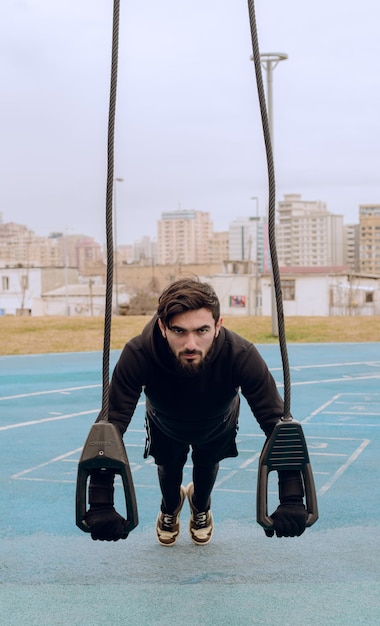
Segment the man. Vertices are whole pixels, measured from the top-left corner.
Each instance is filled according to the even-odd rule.
[[[160,545],[169,546],[176,544],[180,529],[180,512],[187,497],[190,507],[189,535],[196,545],[205,545],[210,541],[213,531],[213,519],[211,509],[211,494],[222,458],[237,456],[236,437],[240,404],[239,391],[243,394],[264,433],[269,436],[283,413],[283,403],[270,372],[253,344],[222,326],[219,301],[211,286],[196,279],[184,278],[173,283],[164,290],[159,299],[157,313],[139,335],[127,343],[114,370],[110,387],[109,421],[115,424],[123,435],[129,425],[142,390],[146,397],[146,446],[144,457],[153,456],[157,467],[162,499],[156,523],[156,534]],[[91,475],[89,494],[90,508],[85,518],[93,539],[114,541],[125,537],[125,521],[113,508],[113,474],[99,470]],[[307,515],[303,502],[303,485],[300,471],[280,471],[279,476],[280,505],[272,515],[274,529],[266,532],[267,536],[299,536],[304,532]],[[182,484],[183,469],[191,447],[193,467],[192,482],[185,488]]]

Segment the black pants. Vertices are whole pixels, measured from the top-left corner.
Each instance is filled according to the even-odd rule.
[[[179,504],[179,499],[180,487],[182,483],[183,465],[181,464],[168,463],[164,465],[157,465],[159,482],[162,494],[161,511],[172,514],[177,508]],[[219,463],[206,462],[202,464],[195,463],[193,467],[193,475],[194,493],[192,502],[198,511],[205,511],[209,510],[211,503],[211,494],[217,475],[219,467]]]
[[[159,482],[162,494],[161,510],[172,515],[179,505],[180,497],[180,488],[183,477],[183,471],[191,446],[192,450],[193,471],[192,475],[194,486],[193,504],[198,511],[207,511],[211,504],[211,493],[216,480],[219,468],[219,461],[224,458],[237,456],[236,440],[237,427],[228,431],[221,436],[211,441],[200,444],[188,444],[171,438],[164,434],[147,415],[146,421],[147,437],[144,457],[153,456],[157,465]]]

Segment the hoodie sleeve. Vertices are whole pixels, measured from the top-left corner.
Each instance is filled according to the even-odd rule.
[[[269,436],[278,420],[283,416],[283,401],[279,393],[275,382],[264,360],[256,349],[254,345],[250,344],[239,360],[240,380],[241,392],[246,399],[256,419],[264,433]]]
[[[144,355],[142,354],[140,337],[137,337],[126,344],[116,365],[113,373],[110,385],[109,408],[109,421],[117,426],[122,434],[124,434],[131,420],[145,383],[144,376]]]

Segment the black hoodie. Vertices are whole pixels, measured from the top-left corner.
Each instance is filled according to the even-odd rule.
[[[202,368],[196,374],[189,374],[180,370],[173,355],[161,333],[155,316],[145,327],[140,335],[129,341],[125,346],[113,372],[110,388],[110,409],[109,420],[124,433],[130,422],[142,391],[145,393],[147,414],[161,430],[172,438],[188,443],[199,443],[211,440],[236,427],[239,413],[239,389],[247,400],[251,409],[259,424],[268,437],[274,426],[283,414],[283,402],[278,392],[275,382],[264,361],[253,344],[222,326]]]

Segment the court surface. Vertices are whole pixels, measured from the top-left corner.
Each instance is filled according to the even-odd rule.
[[[8,626],[92,625],[170,626],[176,624],[294,626],[308,624],[322,625],[378,625],[380,610],[379,437],[380,415],[380,343],[357,344],[292,344],[288,346],[292,383],[291,407],[294,418],[301,421],[308,445],[318,496],[320,520],[299,538],[289,539],[267,538],[255,520],[255,500],[258,458],[265,439],[243,399],[238,439],[239,457],[223,461],[213,495],[214,535],[210,545],[202,547],[192,545],[187,529],[189,510],[184,504],[180,539],[175,547],[165,548],[157,544],[154,527],[160,499],[155,467],[151,459],[143,460],[144,430],[144,397],[140,402],[125,440],[135,484],[140,523],[127,540],[115,543],[95,542],[75,526],[75,493],[77,466],[82,446],[101,406],[101,353],[83,353],[0,357],[0,439],[1,443],[0,540],[0,581],[1,623]],[[282,371],[279,346],[258,346],[282,391]],[[276,486],[271,474],[269,501],[276,508]],[[191,480],[191,465],[185,467],[184,485]],[[111,352],[112,368],[120,353]],[[123,513],[120,497],[122,490],[118,484],[117,499]]]

